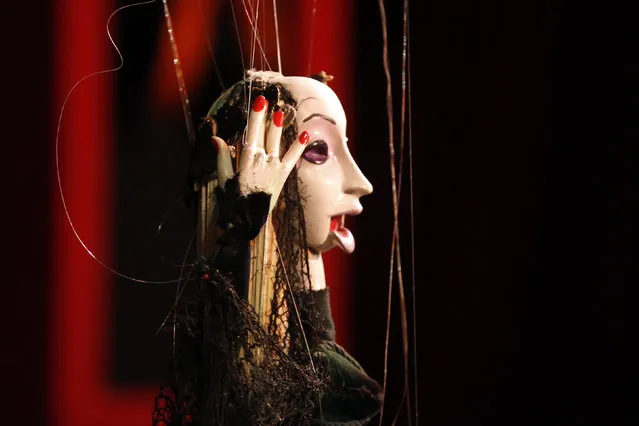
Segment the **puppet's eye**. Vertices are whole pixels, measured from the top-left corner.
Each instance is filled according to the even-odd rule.
[[[315,164],[323,164],[328,158],[329,151],[328,150],[328,146],[326,142],[322,140],[318,140],[311,143],[305,150],[303,154],[303,158],[308,161]]]

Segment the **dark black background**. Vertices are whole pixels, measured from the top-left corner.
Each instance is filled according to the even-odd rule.
[[[639,40],[630,2],[589,4],[575,1],[465,1],[411,2],[412,97],[418,356],[421,425],[638,425],[636,358],[629,348],[634,334],[632,285],[637,281],[634,229],[637,213],[636,172],[633,165],[638,129]],[[51,100],[51,42],[53,1],[38,3],[10,3],[3,27],[5,107],[3,111],[4,152],[1,180],[8,191],[2,203],[2,223],[5,234],[2,357],[2,423],[32,425],[45,424],[47,350],[49,210],[56,106]],[[376,5],[361,2],[357,10],[358,74],[358,162],[377,190],[363,201],[366,213],[358,221],[358,249],[354,258],[362,280],[356,283],[356,356],[375,378],[382,378],[387,268],[392,233],[388,154],[380,138],[386,131],[379,17]],[[402,386],[398,310],[394,304],[387,411],[393,412]],[[395,95],[398,100],[401,4],[387,4]],[[401,225],[404,268],[410,283],[409,186],[405,176]]]

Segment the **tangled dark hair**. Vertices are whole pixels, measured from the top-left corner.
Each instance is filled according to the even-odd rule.
[[[303,202],[295,167],[285,183],[272,214],[279,250],[273,292],[282,296],[271,299],[271,313],[267,328],[263,326],[253,308],[242,296],[239,276],[249,253],[246,241],[227,243],[214,257],[200,259],[197,267],[198,277],[192,281],[175,308],[174,332],[175,346],[170,385],[164,386],[156,399],[153,414],[153,426],[220,425],[309,425],[321,415],[321,400],[327,389],[326,373],[317,359],[313,362],[315,348],[327,331],[317,311],[309,286],[310,281]],[[284,109],[286,118],[281,141],[282,153],[297,139],[298,130],[294,116],[297,101],[283,84],[249,75],[229,89],[212,107],[202,127],[204,145],[195,146],[189,180],[194,183],[214,173],[215,161],[210,155],[210,135],[217,135],[239,151],[250,107],[257,96],[263,95],[269,102],[268,117],[277,109]],[[286,331],[283,336],[277,333],[283,326]],[[256,357],[256,348],[262,355]]]

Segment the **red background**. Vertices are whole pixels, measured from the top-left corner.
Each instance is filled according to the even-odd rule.
[[[161,382],[147,386],[119,386],[109,379],[112,318],[115,312],[111,306],[113,276],[84,252],[69,227],[57,193],[57,180],[52,180],[53,229],[52,288],[49,325],[55,332],[55,339],[50,344],[50,404],[51,418],[54,424],[75,426],[109,424],[116,418],[119,425],[135,425],[148,423],[151,404]],[[115,74],[90,77],[73,92],[65,111],[60,139],[60,170],[68,209],[76,227],[92,252],[108,265],[113,265],[114,203],[115,141]],[[105,23],[115,6],[111,1],[95,1],[65,0],[56,3],[56,51],[55,59],[57,104],[61,104],[68,90],[79,79],[90,72],[114,67],[113,57],[105,42]],[[351,7],[345,2],[323,2],[314,15],[315,29],[333,25],[337,30],[324,35],[313,47],[313,62],[339,76],[333,87],[348,110],[352,111],[352,101],[349,33],[345,31],[351,19]],[[202,11],[196,2],[174,3],[174,28],[184,67],[187,86],[193,93],[198,91],[206,72],[207,53],[201,28],[194,24]],[[314,21],[310,1],[295,10],[280,4],[281,32],[284,68],[291,74],[305,73],[308,67],[312,30],[307,23]],[[167,109],[180,109],[179,98],[168,41],[164,32],[159,32],[159,45],[153,70],[162,70],[149,75],[154,87],[152,92],[157,115],[165,114]],[[326,255],[327,279],[331,284],[333,311],[340,341],[346,345],[350,331],[347,310],[349,299],[349,271],[344,257],[337,252]],[[235,11],[245,27],[241,28],[246,62],[251,36],[239,2]],[[205,12],[213,29],[219,21],[214,10]],[[112,27],[117,40],[117,16]],[[275,58],[271,42],[270,59]]]

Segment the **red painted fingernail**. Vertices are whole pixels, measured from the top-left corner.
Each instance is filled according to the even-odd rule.
[[[306,145],[308,142],[310,138],[310,137],[307,131],[303,131],[300,136],[299,138],[299,142],[303,145]]]
[[[279,111],[275,111],[273,115],[273,123],[278,127],[282,127],[284,119],[284,115],[282,111],[278,110]]]
[[[253,106],[253,111],[258,112],[262,111],[268,103],[264,96],[260,95],[255,100]]]

